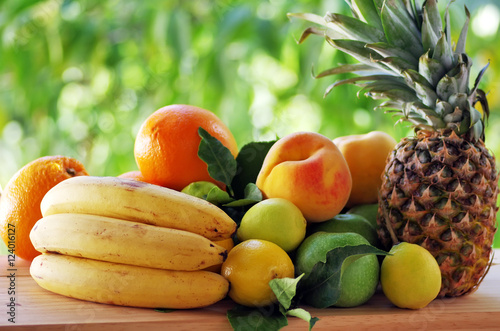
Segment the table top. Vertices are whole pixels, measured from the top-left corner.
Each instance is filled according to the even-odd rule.
[[[180,310],[169,312],[160,312],[150,309],[124,307],[93,303],[65,297],[42,289],[34,282],[29,273],[29,262],[19,259],[13,260],[13,265],[9,265],[8,256],[0,256],[0,300],[1,304],[0,319],[0,328],[20,330],[188,330],[201,327],[205,330],[232,330],[226,316],[227,310],[233,307],[233,302],[227,299],[204,309]],[[379,290],[366,304],[352,308],[338,308],[316,309],[308,307],[301,307],[320,319],[312,330],[349,330],[353,329],[416,330],[500,330],[500,249],[496,249],[493,264],[477,291],[471,294],[456,298],[437,299],[423,309],[415,310],[399,309],[392,305]],[[308,330],[308,324],[299,318],[289,317],[287,326],[282,330]],[[12,309],[7,305],[14,298],[16,306],[11,316]],[[15,324],[11,323],[8,319],[14,317]]]

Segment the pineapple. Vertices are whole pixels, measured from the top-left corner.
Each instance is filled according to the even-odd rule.
[[[328,13],[323,17],[313,14],[288,14],[318,24],[305,30],[301,37],[300,42],[312,34],[324,36],[330,45],[354,57],[358,62],[354,64],[345,64],[322,72],[317,77],[354,72],[354,77],[335,82],[327,89],[327,93],[336,86],[344,84],[355,84],[361,87],[361,92],[374,99],[386,99],[376,108],[383,108],[414,127],[415,136],[403,138],[388,157],[379,196],[378,233],[386,248],[400,241],[416,243],[428,249],[438,261],[442,275],[442,286],[439,296],[460,296],[476,289],[491,264],[492,243],[496,228],[498,176],[494,158],[484,144],[484,127],[489,111],[485,93],[477,87],[487,67],[480,71],[472,88],[468,87],[472,61],[465,51],[465,44],[470,15],[466,7],[466,21],[455,45],[452,46],[448,6],[444,14],[444,23],[436,0],[427,0],[421,5],[412,0],[347,0],[353,16]],[[473,107],[481,105],[482,113]]]

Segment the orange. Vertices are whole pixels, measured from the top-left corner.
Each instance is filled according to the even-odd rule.
[[[116,177],[122,178],[131,179],[143,182],[147,182],[141,172],[137,170],[133,171],[130,171],[123,173]]]
[[[227,126],[213,113],[207,110],[193,106],[176,104],[160,108],[149,116],[142,125],[137,135],[134,148],[135,160],[146,181],[152,183],[180,191],[190,183],[198,181],[209,181],[223,187],[222,183],[216,181],[210,177],[206,163],[198,157],[198,150],[201,139],[197,131],[200,126],[216,138],[236,156],[238,151],[236,141]]]
[[[83,165],[75,159],[63,156],[47,156],[36,159],[23,167],[11,178],[7,184],[0,200],[0,236],[8,248],[14,250],[16,256],[30,261],[41,253],[35,250],[29,238],[30,231],[34,225],[42,216],[40,209],[40,203],[47,191],[60,182],[71,177],[83,175],[88,175]]]

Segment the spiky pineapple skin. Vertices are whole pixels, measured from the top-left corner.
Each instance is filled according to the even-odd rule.
[[[415,137],[404,137],[389,156],[382,180],[377,221],[379,226],[378,233],[383,244],[388,248],[393,244],[395,240],[419,244],[429,250],[438,261],[442,275],[442,287],[438,297],[449,296],[453,298],[473,291],[481,281],[488,269],[496,227],[498,184],[498,175],[494,157],[486,148],[481,140],[473,141],[466,136],[459,137],[453,130],[442,130],[433,132],[420,130]]]

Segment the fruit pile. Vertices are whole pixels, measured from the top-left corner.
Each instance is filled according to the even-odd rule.
[[[265,307],[278,304],[282,313],[306,318],[312,327],[314,320],[297,307],[353,307],[366,303],[380,287],[385,295],[398,308],[422,309],[437,297],[462,295],[473,291],[487,272],[496,225],[498,182],[495,160],[484,145],[484,125],[488,112],[485,94],[477,88],[484,69],[471,90],[467,85],[471,63],[464,50],[466,28],[453,50],[450,38],[448,17],[443,28],[436,1],[426,1],[422,8],[386,1],[381,9],[376,2],[351,0],[354,18],[329,13],[323,18],[309,13],[293,15],[325,26],[306,30],[302,40],[311,34],[321,34],[333,47],[351,54],[364,63],[337,67],[319,76],[349,72],[378,74],[347,79],[333,85],[364,82],[362,87],[371,97],[391,99],[383,104],[414,126],[416,134],[397,143],[388,133],[379,132],[331,138],[315,132],[295,132],[271,142],[251,142],[238,150],[231,131],[211,112],[191,105],[171,105],[158,110],[145,120],[137,135],[134,151],[138,169],[115,177],[91,177],[77,160],[61,157],[42,157],[25,166],[8,182],[0,202],[1,236],[6,243],[15,240],[15,254],[32,261],[31,274],[40,287],[71,297],[116,305],[165,308],[195,308],[209,305],[227,297],[245,307]],[[483,105],[483,114],[473,107],[478,101]],[[343,38],[333,39],[340,30]]]

